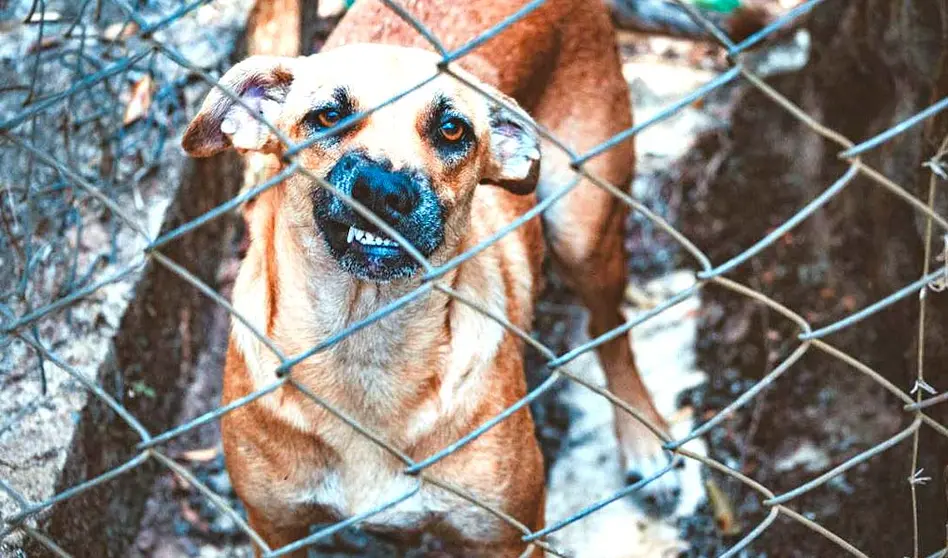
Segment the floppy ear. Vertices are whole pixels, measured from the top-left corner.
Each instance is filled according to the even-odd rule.
[[[190,123],[182,138],[182,146],[187,153],[196,157],[207,157],[231,147],[243,151],[254,151],[272,153],[280,151],[282,145],[271,129],[260,121],[262,118],[273,125],[282,112],[283,104],[294,78],[294,59],[287,57],[253,56],[234,66],[221,78],[221,85],[236,95],[252,110],[252,114],[216,87],[209,92],[198,113]]]
[[[491,163],[482,181],[502,187],[513,193],[523,195],[535,191],[539,177],[540,157],[539,140],[534,129],[532,119],[515,104],[514,100],[504,97],[509,104],[518,110],[514,111],[497,105],[492,107],[490,117],[490,141]]]

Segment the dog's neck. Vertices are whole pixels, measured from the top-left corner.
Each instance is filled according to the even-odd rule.
[[[440,415],[461,398],[469,380],[487,368],[503,338],[503,328],[493,320],[435,290],[422,294],[376,322],[369,319],[416,289],[421,279],[378,284],[358,280],[338,266],[320,243],[323,239],[299,233],[280,210],[279,195],[275,188],[270,198],[257,201],[248,219],[252,242],[235,287],[237,310],[276,344],[286,357],[292,358],[319,346],[327,345],[292,368],[293,377],[306,386],[319,389],[320,395],[368,421],[390,419],[395,414],[413,413]],[[438,280],[454,288],[472,290],[466,294],[503,316],[506,308],[503,284],[491,285],[500,274],[482,261],[477,265],[463,265]],[[274,383],[278,358],[248,329],[235,320],[233,338],[245,361],[255,389]],[[305,430],[314,422],[286,401],[273,399],[274,410],[296,426]],[[437,386],[434,401],[419,401],[420,395],[433,393],[427,386]],[[372,322],[340,339],[338,335],[365,321]],[[484,292],[494,293],[492,299],[484,300]],[[418,434],[429,426],[421,421]]]

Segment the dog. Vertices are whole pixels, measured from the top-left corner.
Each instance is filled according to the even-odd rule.
[[[632,126],[631,108],[608,11],[598,0],[550,0],[449,66],[450,72],[435,76],[441,59],[426,40],[381,2],[361,0],[343,18],[320,53],[307,57],[253,56],[231,68],[221,80],[242,102],[213,89],[181,139],[186,153],[203,158],[227,149],[270,154],[285,168],[283,135],[296,143],[313,140],[294,157],[302,169],[261,194],[244,211],[251,242],[235,283],[232,304],[243,320],[234,320],[224,375],[223,404],[229,404],[275,382],[280,361],[246,324],[265,334],[286,355],[300,354],[423,285],[424,269],[412,254],[341,198],[350,197],[372,212],[435,267],[471,250],[542,201],[561,194],[549,208],[434,281],[529,332],[546,249],[557,270],[590,311],[590,334],[596,337],[624,323],[619,310],[628,276],[622,234],[629,208],[621,201],[572,169],[569,157],[537,134],[536,122],[580,154]],[[412,493],[406,500],[364,519],[364,529],[408,539],[429,532],[442,539],[449,556],[518,556],[529,550],[520,530],[462,496],[467,493],[534,531],[544,526],[544,469],[529,408],[524,407],[424,471],[434,483],[403,473],[406,464],[290,384],[224,414],[222,432],[227,469],[253,529],[274,549],[307,536],[310,526],[349,518]],[[523,341],[493,318],[436,288],[291,367],[292,379],[415,461],[429,457],[492,418],[525,395]],[[523,6],[515,0],[408,0],[402,4],[451,49],[458,48]],[[639,377],[627,336],[621,335],[597,348],[611,391],[662,429],[667,428]],[[670,462],[657,437],[631,415],[617,410],[615,428],[623,461],[632,481],[654,474]],[[593,176],[625,189],[633,176],[633,143],[626,139],[584,164]],[[644,488],[653,496],[674,501],[678,483],[674,470]],[[428,79],[424,84],[338,133],[326,132],[353,115],[368,110]],[[248,107],[274,124],[276,132],[249,115]]]

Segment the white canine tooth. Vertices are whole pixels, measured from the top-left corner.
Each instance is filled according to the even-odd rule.
[[[356,241],[364,245],[373,246],[384,246],[397,248],[399,245],[391,239],[381,234],[374,234],[350,225],[347,235],[347,244]]]

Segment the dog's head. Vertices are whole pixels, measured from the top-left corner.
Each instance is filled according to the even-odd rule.
[[[481,183],[493,184],[518,194],[528,194],[536,188],[539,168],[539,143],[528,118],[511,99],[465,73],[466,77],[513,109],[503,107],[450,75],[441,75],[409,93],[404,92],[437,73],[438,56],[422,50],[380,45],[352,45],[304,58],[250,57],[227,72],[221,83],[295,144],[321,136],[295,156],[301,166],[366,207],[413,245],[423,256],[440,259],[449,253],[467,227],[474,190]],[[317,182],[299,173],[282,184],[297,220],[312,227],[311,233],[343,269],[363,280],[382,282],[412,275],[418,268],[417,262],[369,221]],[[282,155],[285,147],[276,133],[216,88],[210,93],[183,137],[183,146],[191,156],[209,156],[228,148]],[[336,133],[324,133],[349,117],[373,109],[400,94],[404,94],[389,105]]]

